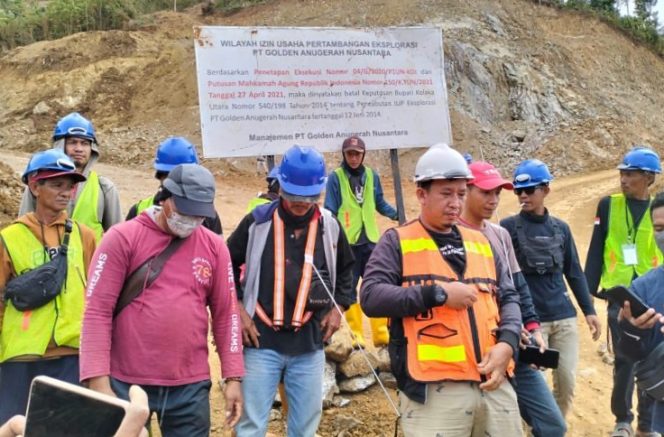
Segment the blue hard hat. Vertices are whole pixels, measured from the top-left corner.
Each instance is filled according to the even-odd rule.
[[[649,148],[641,146],[637,146],[633,148],[625,155],[621,164],[617,166],[617,169],[622,170],[640,170],[655,173],[661,173],[661,165],[659,155],[653,150]]]
[[[545,185],[551,182],[553,178],[546,164],[539,160],[535,159],[530,159],[521,162],[514,171],[513,178],[513,184],[515,189],[521,188],[525,188],[534,186]]]
[[[159,144],[154,162],[154,167],[157,171],[164,172],[169,172],[175,167],[181,164],[198,164],[199,162],[195,146],[186,139],[182,137],[170,137]]]
[[[78,182],[86,181],[86,177],[76,171],[76,166],[70,158],[59,149],[50,149],[45,151],[39,152],[34,154],[29,161],[21,179],[26,185],[28,182],[28,176],[33,173],[40,171],[49,170],[60,173],[53,174],[51,177],[66,175],[73,177]]]
[[[53,140],[56,141],[62,138],[73,137],[79,137],[98,143],[95,134],[95,129],[90,121],[76,112],[67,115],[58,121],[54,129]]]
[[[326,170],[324,158],[315,148],[308,146],[303,146],[295,145],[287,150],[281,162],[277,175],[281,188],[285,193],[297,196],[315,196],[320,195],[326,183]]]

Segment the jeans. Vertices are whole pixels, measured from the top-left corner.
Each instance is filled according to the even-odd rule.
[[[279,380],[283,377],[288,404],[287,432],[288,437],[312,437],[316,434],[322,411],[322,389],[325,357],[323,349],[299,355],[285,355],[269,349],[244,348],[245,374],[242,384],[244,403],[243,414],[235,430],[237,437],[264,437],[267,430],[269,415],[275,396]]]
[[[19,414],[24,415],[26,411],[31,383],[33,378],[39,375],[43,375],[74,384],[79,384],[79,355],[71,355],[59,358],[38,360],[28,362],[10,361],[0,364],[0,424],[5,422],[14,415]]]
[[[563,437],[567,430],[566,423],[554,398],[541,372],[532,368],[528,365],[517,361],[514,375],[515,387],[520,412],[523,419],[532,429],[533,437]]]
[[[208,379],[204,381],[178,386],[155,386],[141,385],[148,395],[148,402],[151,414],[156,411],[162,437],[207,437],[210,432],[210,414],[209,395],[211,383]],[[128,400],[128,395],[130,384],[111,378],[112,389],[121,398]]]
[[[542,322],[541,327],[544,340],[546,341],[550,348],[560,351],[558,368],[553,370],[553,393],[564,419],[571,408],[573,401],[576,377],[576,373],[579,357],[579,346],[577,320],[576,316],[551,322]]]
[[[608,308],[607,315],[608,323],[611,335],[612,345],[615,357],[613,375],[613,386],[611,398],[611,411],[616,418],[616,422],[624,422],[631,423],[635,417],[632,411],[632,399],[635,386],[634,381],[634,361],[620,352],[618,345],[620,339],[621,331],[619,327],[617,318],[620,309],[620,305],[610,304]],[[637,395],[638,401],[637,412],[638,410],[638,429],[642,431],[651,431],[654,407],[653,400],[642,391],[638,391]]]

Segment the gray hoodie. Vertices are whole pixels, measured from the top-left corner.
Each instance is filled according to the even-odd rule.
[[[100,187],[97,211],[97,217],[99,218],[105,232],[113,225],[122,221],[123,216],[121,210],[118,191],[112,181],[102,176],[99,176],[99,183]],[[19,212],[19,216],[35,210],[35,199],[27,186],[23,194]],[[97,143],[93,142],[92,145],[91,157],[83,172],[87,178],[93,166],[100,156]],[[69,204],[67,208],[67,213],[71,217],[74,207],[84,189],[86,182],[78,183],[75,197]],[[64,151],[64,138],[53,142],[53,148]]]

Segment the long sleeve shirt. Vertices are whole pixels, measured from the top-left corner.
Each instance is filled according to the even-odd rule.
[[[626,335],[621,335],[618,347],[624,354],[636,361],[644,359],[655,347],[664,341],[664,335],[661,331],[662,325],[658,322],[651,330],[642,330],[635,327],[623,319],[620,323],[620,327]],[[661,312],[664,307],[664,267],[660,266],[633,281],[630,288],[648,306]],[[653,431],[664,433],[664,402],[656,401],[654,405],[653,424]]]
[[[327,209],[332,212],[333,215],[337,216],[339,208],[341,207],[342,199],[339,180],[335,172],[331,172],[328,176],[324,206]],[[385,200],[381,183],[379,176],[375,170],[365,166],[365,171],[372,171],[374,178],[374,197],[376,209],[380,214],[395,221],[398,217],[396,209]],[[366,179],[366,174],[362,173],[362,184]]]
[[[114,318],[113,313],[126,278],[147,260],[156,256],[166,248],[173,238],[155,223],[156,206],[141,213],[136,219],[114,226],[104,237],[96,252],[89,271],[87,291],[87,303],[83,322],[80,369],[81,380],[108,375],[128,383],[164,386],[182,385],[210,379],[208,359],[208,333],[210,321],[220,360],[223,377],[243,377],[242,336],[231,262],[227,247],[219,236],[200,226],[187,238],[165,264],[157,279]]]
[[[312,211],[304,217],[298,218],[288,214],[276,201],[268,205],[261,205],[243,219],[228,240],[228,244],[233,264],[239,299],[243,297],[242,285],[239,280],[241,267],[246,261],[246,250],[250,237],[250,228],[257,220],[257,215],[261,223],[271,219],[273,211],[278,208],[278,212],[284,223],[284,248],[285,270],[284,284],[285,290],[284,313],[289,321],[296,303],[294,298],[301,280],[308,224]],[[258,315],[253,316],[260,335],[260,347],[277,351],[284,354],[296,355],[323,348],[320,321],[331,308],[326,308],[315,312],[310,320],[297,331],[284,329],[276,331],[264,323]],[[347,308],[356,301],[355,292],[352,287],[352,271],[354,260],[352,251],[344,232],[340,230],[336,248],[337,270],[334,299],[342,308]],[[275,274],[274,225],[270,229],[261,258],[260,280],[258,294],[258,302],[265,310],[268,315],[272,316]],[[314,264],[319,271],[327,271],[323,242],[323,221],[320,219],[313,258]],[[299,229],[301,233],[297,238],[294,233]]]
[[[547,272],[543,274],[533,273],[534,274],[524,273],[525,278],[532,295],[534,304],[541,321],[546,322],[560,320],[576,316],[576,311],[567,291],[565,279],[569,285],[584,315],[592,315],[596,314],[583,270],[581,268],[576,246],[569,226],[561,220],[549,215],[547,210],[542,216],[522,212],[518,215],[522,221],[525,234],[532,238],[539,236],[551,237],[555,235],[554,220],[559,230],[563,233],[563,265],[561,271]],[[510,234],[515,251],[518,255],[520,249],[516,226],[517,216],[513,216],[502,220],[500,223]]]

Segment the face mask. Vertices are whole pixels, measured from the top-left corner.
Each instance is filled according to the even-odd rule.
[[[173,234],[180,238],[185,238],[192,234],[197,227],[201,225],[204,219],[200,217],[182,215],[172,210],[170,217],[165,217],[169,228]]]
[[[664,253],[664,231],[659,231],[661,232],[655,232],[654,236],[655,236],[656,243],[661,252]]]

